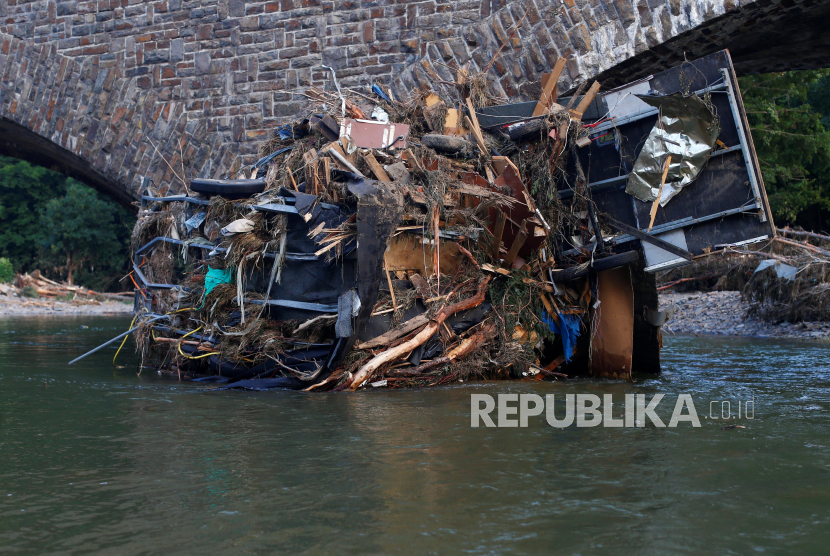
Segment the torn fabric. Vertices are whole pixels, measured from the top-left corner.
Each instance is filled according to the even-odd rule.
[[[578,315],[557,313],[558,321],[550,316],[546,311],[542,311],[542,319],[552,332],[560,335],[562,340],[565,359],[566,363],[570,361],[574,349],[576,345],[577,339],[580,334],[580,326],[581,322]],[[558,326],[561,321],[562,327]]]
[[[628,178],[626,192],[645,202],[656,200],[659,190],[666,155],[672,155],[669,170],[659,204],[663,206],[685,186],[692,182],[704,167],[709,158],[720,131],[718,120],[707,103],[695,95],[684,97],[680,92],[672,95],[656,96],[636,95],[645,102],[659,109],[661,115],[648,137]]]

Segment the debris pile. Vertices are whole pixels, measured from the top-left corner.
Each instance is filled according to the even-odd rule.
[[[156,361],[160,371],[220,384],[219,388],[288,388],[310,390],[354,390],[363,386],[395,387],[498,378],[555,379],[580,372],[631,380],[633,341],[647,345],[659,369],[659,323],[654,282],[642,271],[689,262],[693,258],[663,209],[652,232],[659,206],[680,207],[713,150],[720,128],[707,92],[641,91],[661,100],[671,93],[671,113],[663,113],[658,100],[630,102],[631,92],[599,99],[599,82],[560,99],[556,85],[566,64],[560,59],[543,79],[539,99],[532,103],[500,104],[488,93],[485,76],[457,68],[457,82],[436,81],[438,89],[401,102],[375,84],[369,92],[341,90],[334,75],[331,90],[307,89],[308,108],[261,146],[261,158],[229,180],[193,179],[184,194],[165,196],[147,183],[133,237],[133,281],[136,287],[137,343],[143,359]],[[605,181],[638,186],[630,192],[589,183],[594,149],[618,153],[618,176]],[[606,149],[616,141],[631,148],[615,122],[639,124],[639,157]],[[635,206],[651,212],[649,227],[619,211]],[[626,200],[618,206],[595,198],[598,191],[612,191]],[[657,265],[639,250],[640,243],[658,253]],[[681,140],[688,155],[677,154]]]
[[[674,288],[677,292],[705,288],[740,291],[749,316],[771,323],[830,321],[830,236],[806,231],[784,228],[778,230],[778,236],[761,244],[746,248],[730,248],[704,257],[691,266],[667,272],[664,276],[657,276],[664,281],[658,288],[658,292]]]
[[[133,292],[115,293],[101,293],[84,287],[51,280],[41,275],[40,270],[36,270],[31,273],[16,274],[13,287],[0,284],[0,294],[7,295],[13,295],[52,300],[56,299],[64,301],[71,301],[81,303],[97,303],[103,299],[126,300],[133,296]]]

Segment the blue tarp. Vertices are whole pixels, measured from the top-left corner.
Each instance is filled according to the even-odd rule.
[[[563,344],[566,362],[570,361],[578,337],[580,332],[581,321],[577,315],[565,314],[557,313],[558,318],[565,330],[561,330],[555,319],[548,315],[546,311],[542,311],[542,319],[548,326],[552,332],[561,336]]]

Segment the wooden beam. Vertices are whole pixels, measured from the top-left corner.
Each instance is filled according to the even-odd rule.
[[[506,256],[504,263],[507,268],[511,268],[520,250],[524,244],[528,236],[527,227],[527,220],[523,220],[518,233]]]
[[[393,310],[397,312],[397,307],[395,294],[394,290],[393,285],[386,261],[384,256],[384,271],[386,275],[387,282],[390,290],[391,300],[393,306]]]
[[[648,232],[651,232],[655,219],[660,200],[671,162],[671,155],[667,155],[666,161],[665,161],[660,185],[657,196],[652,205],[650,216],[650,223],[648,228]]]
[[[326,157],[322,159],[323,167],[323,178],[324,182],[327,187],[331,184],[331,159]]]
[[[544,371],[551,372],[565,362],[565,358],[564,354],[561,354],[544,368]]]
[[[489,151],[487,150],[479,124],[475,110],[469,96],[465,100],[469,112],[468,121],[470,126],[481,150],[483,154],[487,155]]]
[[[533,116],[539,116],[545,113],[557,99],[557,84],[565,65],[565,59],[560,57],[555,64],[552,71],[543,87],[541,94],[534,111]]]
[[[387,345],[396,339],[407,334],[429,322],[429,317],[425,314],[421,314],[401,324],[397,327],[383,334],[365,342],[355,345],[356,349],[363,350]]]
[[[597,94],[600,88],[600,82],[595,81],[576,108],[570,111],[573,118],[580,121],[584,113],[593,101]]]
[[[303,158],[305,165],[306,180],[309,187],[306,188],[306,192],[315,195],[319,194],[317,164],[316,165],[317,152],[313,148],[303,154]]]
[[[418,159],[411,149],[407,148],[404,152],[405,160],[411,164],[414,173],[420,177],[426,178],[426,171],[423,166],[422,161]]]
[[[510,276],[510,271],[506,269],[495,267],[487,263],[481,265],[481,269],[486,272],[503,275],[504,276]]]
[[[494,226],[493,237],[493,241],[491,247],[491,254],[493,259],[497,264],[500,259],[500,248],[505,225],[506,220],[506,216],[504,212],[499,209],[498,210],[497,218]]]
[[[539,296],[545,307],[548,313],[548,315],[552,316],[556,314],[550,302],[544,292],[539,292]]]
[[[386,182],[391,182],[391,179],[381,165],[376,159],[371,151],[363,155],[365,161],[379,181]]]

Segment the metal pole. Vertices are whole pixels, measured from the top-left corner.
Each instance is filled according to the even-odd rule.
[[[71,365],[80,360],[86,357],[119,340],[138,329],[141,325],[134,327],[99,346],[86,353],[79,357],[69,362],[68,365]],[[168,314],[150,320],[146,323],[154,322],[165,318],[169,318]]]

